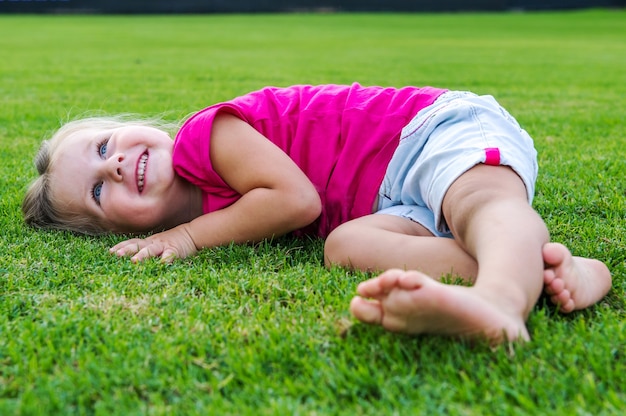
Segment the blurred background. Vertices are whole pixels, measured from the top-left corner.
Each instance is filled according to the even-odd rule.
[[[557,10],[590,8],[599,7],[603,8],[610,7],[621,8],[626,6],[626,0],[474,0],[470,2],[466,0],[0,0],[0,13],[115,13],[119,14],[142,13],[253,13],[314,11],[323,12],[343,11],[348,12],[435,12],[480,11],[534,10]]]

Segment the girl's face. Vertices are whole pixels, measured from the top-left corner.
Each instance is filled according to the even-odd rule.
[[[113,232],[139,232],[173,226],[180,222],[176,219],[186,210],[185,206],[190,200],[190,186],[174,173],[172,165],[173,140],[166,133],[156,128],[141,126],[128,126],[110,130],[83,130],[70,135],[61,141],[55,151],[55,159],[51,168],[51,188],[53,200],[62,211],[72,215],[87,216]]]

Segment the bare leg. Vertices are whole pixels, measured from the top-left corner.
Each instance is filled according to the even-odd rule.
[[[381,325],[390,331],[410,333],[434,333],[472,338],[483,337],[496,342],[506,339],[515,339],[517,335],[527,340],[528,335],[526,330],[518,334],[517,321],[508,319],[489,303],[483,302],[480,297],[468,296],[468,292],[461,288],[439,289],[441,284],[419,272],[391,269],[376,277],[360,284],[358,288],[359,295],[352,300],[351,309],[354,315],[363,322]],[[546,264],[544,271],[544,291],[551,296],[552,302],[560,306],[560,311],[567,313],[587,307],[597,302],[605,296],[611,285],[611,276],[607,266],[598,260],[572,256],[566,247],[558,243],[547,243],[543,248],[543,257]],[[441,309],[445,309],[446,313],[441,315]]]
[[[469,282],[473,282],[477,273],[477,263],[454,239],[434,237],[426,228],[408,219],[396,216],[379,214],[362,217],[343,224],[331,233],[325,243],[325,261],[327,266],[338,265],[360,270],[376,272],[394,268],[420,271],[438,280],[446,274],[451,274],[455,277],[459,277]]]
[[[325,247],[325,259],[327,266],[338,265],[366,271],[379,271],[392,269],[413,270],[421,272],[437,280],[449,273],[468,282],[474,282],[478,267],[476,261],[453,239],[435,237],[421,225],[402,217],[386,215],[370,215],[347,222],[339,227],[328,237]],[[611,285],[611,276],[607,267],[598,260],[572,256],[567,247],[557,243],[547,243],[542,250],[544,265],[544,292],[550,296],[552,302],[559,306],[559,311],[567,313],[592,305],[606,295]]]
[[[558,306],[561,312],[566,313],[585,308],[597,302],[607,294],[611,286],[611,274],[605,264],[597,260],[572,256],[569,250],[563,245],[556,243],[548,243],[543,248],[543,256],[546,267],[544,271],[544,291],[551,296],[551,301]]]
[[[358,291],[361,296],[371,298],[382,315],[374,317],[371,302],[357,298],[351,304],[351,310],[358,319],[372,323],[405,322],[403,331],[413,333],[429,333],[483,338],[496,342],[504,340],[528,339],[525,322],[542,289],[544,273],[542,250],[549,238],[545,224],[527,202],[524,185],[517,175],[507,167],[478,165],[457,179],[449,189],[443,203],[443,214],[459,245],[475,259],[480,266],[474,287],[442,285],[426,276],[391,279],[392,285],[386,284],[383,276],[361,284]],[[428,302],[388,301],[400,296],[437,300]],[[392,330],[397,330],[399,326],[393,325]],[[407,279],[411,284],[402,284]]]

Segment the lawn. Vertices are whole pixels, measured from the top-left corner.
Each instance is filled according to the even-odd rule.
[[[484,14],[320,14],[159,16],[0,16],[0,230],[0,414],[119,415],[289,414],[616,415],[626,410],[626,203],[626,15],[624,11],[592,10],[575,12]],[[64,121],[92,111],[108,114],[137,113],[177,120],[205,106],[268,85],[347,83],[355,81],[365,85],[430,85],[494,95],[534,137],[539,154],[540,174],[534,206],[549,225],[553,240],[567,244],[576,255],[601,258],[613,271],[614,285],[608,296],[594,307],[564,317],[542,298],[528,321],[532,342],[495,348],[438,338],[395,335],[354,322],[348,311],[348,303],[366,274],[322,267],[322,241],[285,238],[252,246],[233,246],[204,250],[198,256],[165,265],[153,260],[137,265],[107,254],[117,237],[92,238],[28,229],[22,222],[20,206],[24,190],[36,174],[32,161],[41,140]]]

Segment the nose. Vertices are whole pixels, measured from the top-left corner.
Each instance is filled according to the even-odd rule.
[[[114,181],[119,182],[123,181],[123,163],[125,159],[125,155],[121,153],[117,153],[105,160],[104,166],[104,175]]]

